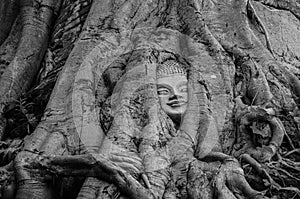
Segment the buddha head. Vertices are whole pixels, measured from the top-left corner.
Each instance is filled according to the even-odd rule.
[[[157,89],[159,101],[162,109],[172,120],[177,126],[181,123],[182,117],[186,110],[187,106],[188,99],[187,78],[187,74],[185,68],[177,62],[173,60],[168,60],[161,64],[157,66]]]

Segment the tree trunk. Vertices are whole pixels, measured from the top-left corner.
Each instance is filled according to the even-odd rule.
[[[300,196],[299,186],[300,176],[299,158],[300,57],[299,14],[300,4],[296,1],[236,0],[224,1],[200,0],[164,0],[142,1],[138,0],[116,1],[65,0],[51,1],[50,5],[36,1],[22,1],[19,5],[15,1],[0,2],[0,11],[5,4],[20,6],[21,13],[0,14],[0,21],[10,19],[0,30],[0,59],[4,72],[1,77],[0,134],[2,141],[0,146],[2,178],[0,182],[2,198],[78,198],[82,199],[113,198],[227,198],[290,198]],[[157,92],[157,71],[159,66],[170,60],[179,64],[187,71],[188,106],[178,127],[167,113],[162,109]],[[21,20],[24,13],[35,18],[41,15],[46,24],[33,21],[40,25],[41,36],[32,37],[34,30]],[[34,52],[31,58],[26,59],[27,48]],[[24,73],[20,74],[21,58]]]

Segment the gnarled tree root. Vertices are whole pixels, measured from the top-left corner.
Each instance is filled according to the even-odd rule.
[[[0,30],[0,47],[9,34],[10,31],[12,27],[14,21],[17,16],[18,12],[18,6],[19,8],[18,2],[20,1],[16,0],[2,0],[0,3],[0,25],[1,23]]]
[[[128,173],[118,166],[103,156],[99,154],[93,154],[70,156],[47,156],[35,154],[34,153],[30,154],[31,158],[27,155],[32,152],[22,152],[17,156],[15,167],[19,168],[18,173],[18,180],[28,181],[32,180],[32,175],[33,175],[30,171],[37,169],[46,173],[52,173],[57,175],[66,176],[85,176],[96,177],[104,180],[108,182],[113,183],[118,187],[120,191],[131,198],[136,199],[149,199],[153,197],[150,191],[144,187],[134,178]],[[44,173],[40,173],[41,176]]]
[[[205,165],[201,167],[205,171],[211,170],[214,167],[210,165],[212,161],[218,161],[223,163],[219,167],[215,176],[213,180],[214,184],[213,185],[216,191],[215,191],[219,198],[243,198],[243,197],[256,199],[260,199],[267,198],[262,193],[251,188],[249,184],[245,178],[244,170],[240,167],[238,160],[232,157],[222,153],[218,152],[210,152],[199,164]],[[206,161],[208,163],[202,162],[202,161]]]
[[[22,21],[21,25],[22,27],[22,36],[15,56],[1,77],[0,82],[1,87],[0,90],[0,119],[3,120],[3,109],[8,103],[17,99],[21,94],[27,90],[34,79],[39,67],[47,47],[48,38],[49,32],[52,22],[54,10],[56,11],[59,0],[43,1],[39,2],[34,0],[22,0],[20,3],[20,13]],[[1,123],[0,130],[4,130],[5,123]],[[0,132],[1,136],[4,132]]]
[[[151,189],[147,189],[132,176],[114,163],[109,160],[104,156],[97,154],[92,154],[69,156],[61,156],[43,155],[32,152],[25,151],[20,153],[16,159],[15,166],[18,170],[18,183],[27,182],[38,183],[36,176],[42,176],[46,174],[65,176],[86,176],[95,177],[106,181],[107,182],[115,184],[122,194],[134,199],[143,198],[147,199],[154,198]],[[244,173],[237,160],[232,158],[230,159],[226,159],[223,164],[208,163],[196,160],[189,163],[187,185],[188,195],[192,198],[204,198],[207,196],[212,195],[212,191],[208,189],[209,183],[205,176],[205,172],[212,172],[216,174],[213,178],[214,183],[213,185],[219,198],[238,198],[243,196],[248,198],[257,199],[262,199],[266,198],[259,192],[252,189],[247,182],[244,176]],[[199,187],[195,187],[197,184],[205,190],[204,192],[197,191]],[[168,198],[166,193],[164,198]],[[34,175],[36,179],[32,179]]]
[[[254,0],[257,1],[261,2],[265,5],[279,9],[291,11],[289,12],[293,13],[299,20],[300,18],[300,5],[299,1],[295,0]]]
[[[238,156],[242,153],[246,151],[254,157],[257,161],[263,162],[270,161],[272,157],[276,154],[283,141],[284,136],[286,133],[285,129],[282,123],[278,118],[274,116],[275,112],[272,108],[268,109],[255,106],[251,106],[247,107],[247,106],[243,104],[240,97],[236,97],[236,105],[237,103],[236,110],[237,108],[236,116],[239,121],[240,126],[239,128],[238,141],[242,137],[247,137],[250,132],[246,131],[246,126],[250,126],[253,122],[266,122],[270,127],[272,134],[268,145],[254,148],[257,143],[253,143],[248,145],[243,148],[238,150],[235,154]],[[247,141],[252,142],[251,139]],[[245,147],[249,147],[246,150]]]

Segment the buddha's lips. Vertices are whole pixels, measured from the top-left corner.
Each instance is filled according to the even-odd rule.
[[[185,105],[187,102],[183,100],[173,100],[169,102],[168,101],[167,105],[173,107],[179,107]]]

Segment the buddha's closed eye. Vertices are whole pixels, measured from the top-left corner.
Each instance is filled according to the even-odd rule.
[[[158,95],[169,95],[170,94],[170,90],[166,88],[158,88],[157,93],[158,91]]]

